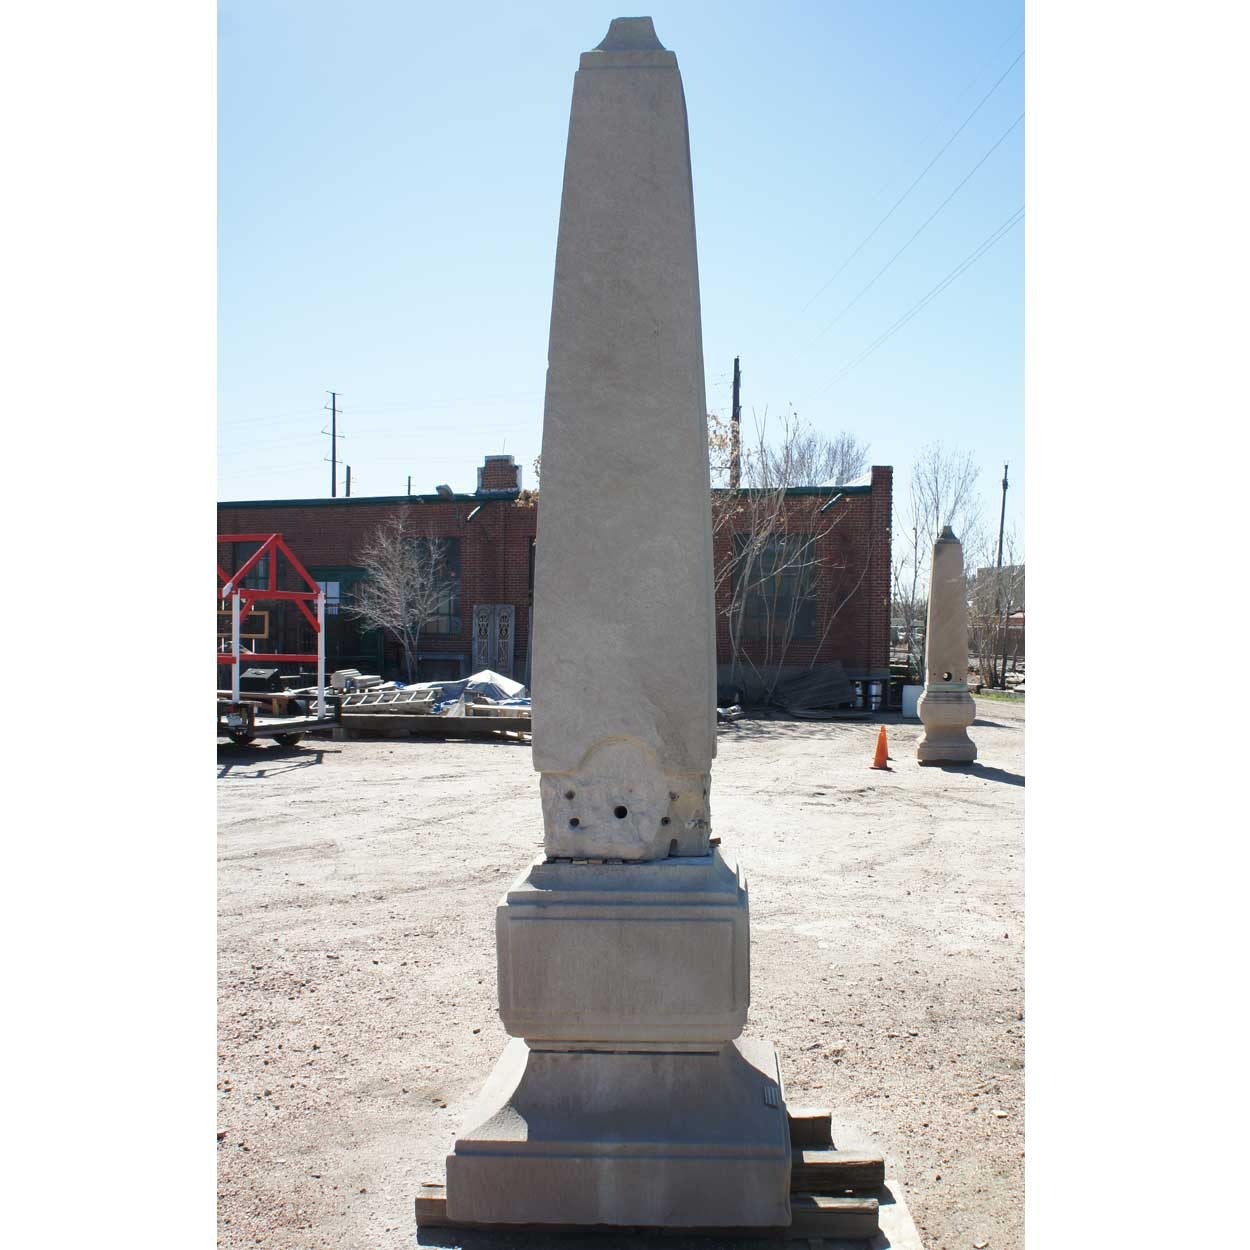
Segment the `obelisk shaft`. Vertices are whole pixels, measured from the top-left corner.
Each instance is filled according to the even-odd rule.
[[[698,275],[686,112],[677,59],[656,40],[649,19],[618,19],[601,47],[583,55],[574,85],[556,259],[542,453],[541,500],[536,559],[533,673],[534,765],[541,773],[548,854],[645,859],[706,852],[708,775],[715,750],[715,651],[709,478]]]

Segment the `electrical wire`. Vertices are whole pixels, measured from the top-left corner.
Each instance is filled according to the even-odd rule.
[[[996,62],[1000,53],[1009,43],[1014,42],[1026,25],[1021,21],[994,47],[984,63],[952,99],[950,105],[951,109],[960,104],[965,96],[976,87],[992,68],[991,62]],[[872,197],[874,203],[892,186],[911,163],[910,157],[916,152],[927,150],[931,142],[940,131],[947,119],[944,114],[936,117],[934,123],[904,160],[896,165],[887,179],[877,188]]]
[[[955,131],[886,213],[861,241],[835,272],[807,302],[800,311],[800,316],[827,289],[846,268],[906,199],[933,166],[954,142],[1023,57],[1025,53],[1022,49]]]
[[[1012,123],[998,138],[965,176],[920,226],[873,277],[842,309],[838,314],[804,346],[809,347],[832,328],[884,274],[949,203],[1020,123],[1024,117],[1024,111]]]
[[[985,239],[962,261],[924,296],[866,348],[844,366],[820,392],[826,392],[874,352],[899,330],[903,327],[988,251],[1024,217],[1023,205]]]

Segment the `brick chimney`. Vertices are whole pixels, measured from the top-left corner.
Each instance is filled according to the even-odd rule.
[[[521,488],[521,469],[510,454],[486,455],[484,463],[477,471],[477,494],[492,494],[498,492],[515,492]]]

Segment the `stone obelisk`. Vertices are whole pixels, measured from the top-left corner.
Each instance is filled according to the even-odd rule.
[[[926,681],[916,709],[924,728],[916,750],[919,764],[966,763],[976,759],[976,747],[966,732],[975,717],[975,703],[967,687],[968,634],[966,588],[962,547],[949,525],[944,527],[933,549],[926,643]]]
[[[447,1164],[447,1213],[456,1222],[693,1227],[784,1226],[790,1222],[788,1126],[775,1050],[741,1038],[749,1000],[749,924],[746,882],[710,843],[710,768],[715,749],[715,642],[709,477],[698,277],[686,109],[676,57],[658,42],[650,18],[623,18],[582,61],[574,83],[555,269],[543,442],[533,641],[534,765],[539,770],[545,851],[513,885],[496,910],[500,1014],[511,1040],[468,1117]]]

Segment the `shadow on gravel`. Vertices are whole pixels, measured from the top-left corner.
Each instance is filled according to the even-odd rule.
[[[324,747],[308,748],[299,746],[287,747],[276,746],[260,748],[251,745],[243,746],[228,742],[218,744],[218,780],[230,776],[247,779],[263,779],[299,769],[321,765],[327,752]],[[241,771],[250,766],[253,771]]]
[[[951,764],[937,765],[942,771],[960,773],[980,777],[988,781],[996,781],[1012,785],[1025,786],[1025,778],[1023,774],[1014,773],[1000,768],[986,766],[976,762],[963,764]]]
[[[987,727],[1010,728],[1015,726],[1002,722],[978,718],[973,721],[973,725],[977,727]]]
[[[565,1250],[654,1250],[658,1247],[668,1250],[775,1250],[779,1242],[774,1236],[766,1239],[712,1236],[685,1236],[673,1230],[561,1230],[550,1232],[522,1231],[513,1232],[462,1228],[418,1227],[416,1242],[419,1247],[442,1247],[448,1250],[549,1250],[553,1245]],[[813,1243],[831,1246],[864,1246],[867,1242],[835,1242],[812,1238]]]
[[[878,723],[895,723],[885,718],[859,718],[840,720],[827,720],[789,717],[782,714],[773,717],[750,717],[718,725],[718,732],[723,735],[750,738],[780,738],[810,735],[814,731],[829,730],[842,731],[864,725],[872,726]]]
[[[384,736],[368,737],[353,737],[350,741],[366,743],[376,746],[385,744],[393,748],[406,747],[417,747],[431,744],[438,747],[449,744],[465,743],[476,748],[484,746],[501,747],[531,746],[530,736],[495,734],[487,733],[480,737],[445,736],[440,734],[422,733],[389,738]]]

